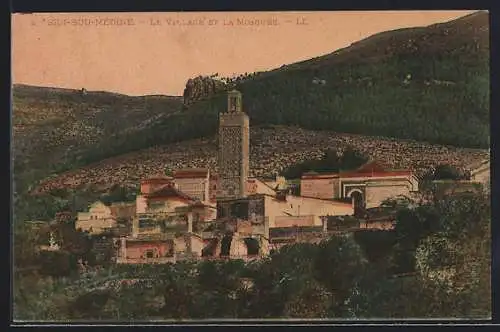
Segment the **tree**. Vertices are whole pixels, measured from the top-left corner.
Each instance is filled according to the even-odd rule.
[[[490,282],[491,260],[490,246],[491,240],[490,228],[491,218],[490,201],[488,195],[481,193],[474,194],[464,194],[452,196],[438,202],[442,214],[441,225],[437,231],[423,240],[416,251],[416,264],[423,281],[430,291],[434,292],[435,311],[454,316],[481,317],[489,317],[491,313],[491,303],[490,299],[491,289]]]
[[[290,299],[286,302],[283,314],[284,317],[307,319],[310,318],[328,318],[333,295],[322,285],[318,283],[315,279],[309,279],[300,289],[299,291],[292,295]]]
[[[364,164],[368,161],[368,158],[365,156],[360,152],[351,147],[347,147],[343,152],[340,158],[340,166],[342,170],[352,170],[358,168]]]
[[[278,251],[270,255],[270,257],[250,268],[249,275],[253,280],[255,285],[253,290],[249,297],[250,302],[247,308],[251,313],[252,317],[261,318],[275,318],[283,316],[287,302],[292,300],[302,292],[302,290],[307,283],[314,279],[314,258],[316,257],[318,248],[316,245],[307,243],[300,243],[283,247]]]
[[[14,267],[19,268],[28,267],[37,264],[38,256],[38,252],[36,246],[39,242],[39,231],[35,230],[34,227],[25,222],[17,222],[13,224],[14,228],[13,235],[14,263]]]
[[[324,285],[327,290],[333,294],[334,300],[330,308],[331,315],[337,317],[346,315],[345,309],[345,303],[354,289],[356,288],[362,274],[368,262],[364,256],[361,249],[354,239],[351,233],[331,237],[328,241],[321,242],[318,249],[319,251],[314,262],[316,277],[320,283]]]
[[[411,211],[405,211],[406,217],[400,215],[396,230],[399,234],[399,245],[402,249],[405,243],[416,249],[404,251],[408,259],[413,258],[415,262],[415,273],[409,275],[396,277],[373,275],[374,271],[365,272],[358,291],[350,298],[350,305],[355,317],[440,317],[477,317],[486,318],[491,316],[491,294],[490,213],[488,196],[481,193],[471,193],[440,198]],[[412,225],[416,228],[415,235],[411,235]]]
[[[428,180],[466,180],[466,175],[455,167],[451,165],[447,164],[439,164],[434,170],[430,170],[424,177]]]
[[[136,196],[136,194],[135,190],[131,190],[125,187],[118,185],[114,185],[107,194],[101,196],[100,199],[104,204],[111,204],[117,202],[125,202],[134,200]]]

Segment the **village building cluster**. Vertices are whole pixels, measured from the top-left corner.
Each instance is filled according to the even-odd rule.
[[[384,213],[381,203],[395,197],[412,197],[419,189],[418,179],[412,170],[389,170],[372,160],[355,171],[332,173],[305,173],[300,180],[300,193],[293,192],[287,179],[279,176],[271,180],[250,176],[250,130],[249,119],[242,109],[242,94],[235,90],[228,92],[228,110],[219,116],[218,153],[218,174],[211,173],[209,168],[183,168],[173,171],[171,176],[161,175],[140,180],[140,192],[133,203],[116,203],[109,205],[99,202],[94,203],[87,212],[78,213],[75,228],[93,234],[97,234],[114,231],[115,263],[126,264],[174,262],[187,259],[256,259],[264,256],[286,244],[305,241],[310,242],[319,241],[333,233],[364,229],[392,229],[395,215]],[[489,164],[472,174],[480,180],[488,179],[483,170],[489,171]]]

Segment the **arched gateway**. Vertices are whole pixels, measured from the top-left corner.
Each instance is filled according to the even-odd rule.
[[[351,198],[354,210],[354,215],[357,216],[362,216],[365,210],[365,199],[362,191],[358,189],[353,189],[347,193],[347,197]]]

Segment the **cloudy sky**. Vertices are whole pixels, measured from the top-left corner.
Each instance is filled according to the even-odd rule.
[[[277,12],[215,13],[130,13],[14,14],[12,18],[12,79],[14,83],[56,87],[111,91],[132,95],[156,94],[181,95],[187,79],[202,74],[219,73],[223,75],[266,70],[329,53],[375,33],[399,28],[421,26],[448,21],[468,14],[475,11],[419,11],[351,12]],[[249,25],[256,22],[260,25]]]

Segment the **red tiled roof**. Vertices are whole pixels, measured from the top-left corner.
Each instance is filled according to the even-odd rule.
[[[329,179],[334,178],[365,177],[387,177],[394,176],[411,175],[413,171],[409,170],[390,170],[386,169],[379,164],[375,161],[371,161],[359,167],[357,170],[351,171],[342,171],[339,173],[323,173],[309,172],[302,175],[302,179]]]
[[[354,171],[341,172],[339,177],[387,177],[394,176],[411,175],[413,171],[409,170],[389,170],[383,167],[375,161],[370,161]]]
[[[166,185],[155,191],[151,193],[143,195],[147,198],[174,197],[176,197],[181,198],[188,201],[195,201],[197,200],[193,198],[182,192],[171,185]]]

